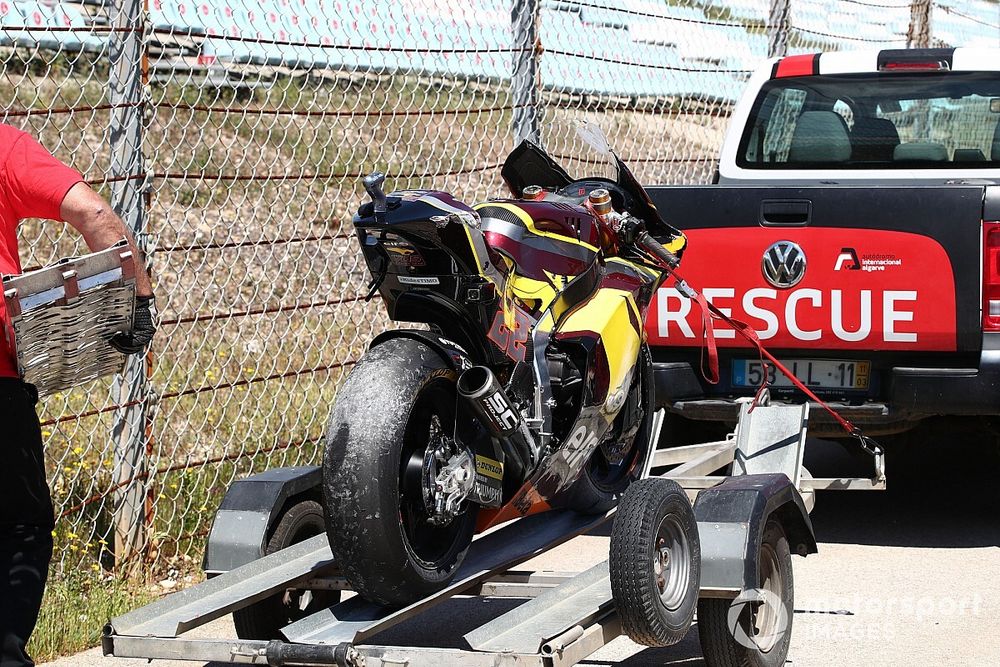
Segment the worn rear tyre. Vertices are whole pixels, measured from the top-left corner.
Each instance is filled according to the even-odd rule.
[[[289,589],[233,612],[233,620],[238,637],[242,639],[265,640],[283,639],[280,633],[282,628],[315,612],[337,603],[340,599],[340,591],[316,591]],[[265,547],[264,555],[268,555],[324,532],[325,528],[322,505],[313,500],[301,500],[288,507],[282,514]]]
[[[679,642],[687,633],[691,625],[698,600],[700,577],[700,546],[696,521],[691,504],[682,488],[672,480],[651,478],[638,481],[632,485],[622,500],[616,513],[610,541],[609,572],[612,593],[625,634],[636,643],[652,647],[668,646]]]
[[[327,533],[334,558],[353,588],[367,600],[391,607],[404,606],[446,587],[459,567],[473,538],[477,506],[467,502],[465,511],[444,527],[428,524],[422,493],[420,469],[428,443],[437,434],[452,434],[455,415],[455,372],[432,350],[417,340],[394,337],[370,349],[356,365],[340,390],[330,418],[323,468],[323,486]]]

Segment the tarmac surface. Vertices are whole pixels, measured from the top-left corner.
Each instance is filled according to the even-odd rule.
[[[932,423],[919,434],[893,438],[888,460],[889,491],[881,492],[827,492],[819,495],[812,518],[820,545],[818,554],[806,558],[794,557],[795,605],[789,665],[1000,665],[1000,437],[988,431],[955,433]],[[462,635],[497,614],[518,604],[515,600],[456,599],[379,635],[373,641],[386,644],[463,647]],[[662,649],[648,649],[620,637],[580,664],[592,666],[650,667],[656,665],[703,666],[696,625],[681,644]],[[584,570],[606,557],[608,530],[581,537],[518,568],[561,571]],[[812,440],[806,462],[814,476],[868,475],[869,462],[832,443]],[[102,658],[99,648],[49,663],[46,667],[175,667],[205,663]],[[236,637],[228,616],[193,632],[188,636]]]

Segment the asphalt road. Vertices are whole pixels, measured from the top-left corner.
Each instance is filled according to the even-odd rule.
[[[1000,453],[1000,438],[985,431],[955,433],[931,424],[917,437],[898,438],[888,460],[889,490],[884,492],[828,492],[819,496],[812,517],[820,543],[819,553],[806,559],[794,557],[795,603],[790,660],[793,665],[1000,665]],[[403,624],[375,638],[380,642],[461,647],[463,634],[515,602],[506,600],[463,599],[452,601],[421,618]],[[666,649],[646,649],[620,637],[581,664],[638,667],[658,665],[703,665],[696,626],[682,643]],[[606,556],[607,531],[603,534],[583,536],[528,563],[527,569],[567,571],[585,569]],[[814,476],[866,474],[866,461],[851,456],[832,443],[812,442],[806,461]],[[104,659],[96,650],[48,663],[51,667],[118,666],[123,667],[193,665],[187,662]],[[205,636],[234,637],[231,620],[227,617],[193,633]]]

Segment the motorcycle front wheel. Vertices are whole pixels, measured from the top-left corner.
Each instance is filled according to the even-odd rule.
[[[630,441],[626,442],[620,438],[616,444],[624,451],[620,460],[610,461],[602,447],[596,449],[577,479],[567,493],[565,505],[583,514],[602,514],[616,505],[631,483],[641,478],[651,448],[655,448],[656,443],[651,442],[654,407],[653,396],[652,359],[648,347],[643,345],[637,360],[638,372],[630,392],[630,400],[641,401],[643,415]],[[623,423],[624,414],[620,414],[612,428],[612,433],[622,433],[630,426]]]
[[[339,391],[329,422],[323,468],[323,485],[327,535],[336,563],[353,588],[367,600],[391,607],[405,606],[446,587],[456,573],[471,542],[475,526],[477,506],[467,502],[465,510],[446,525],[430,524],[424,496],[423,467],[428,448],[442,437],[450,437],[454,431],[456,374],[435,352],[417,340],[396,337],[371,348],[356,365]]]

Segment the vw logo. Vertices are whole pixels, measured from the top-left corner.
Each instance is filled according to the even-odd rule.
[[[806,258],[803,250],[799,245],[791,241],[783,240],[772,244],[764,253],[762,263],[762,271],[765,278],[772,286],[779,288],[791,288],[800,282],[804,276],[806,269]]]

